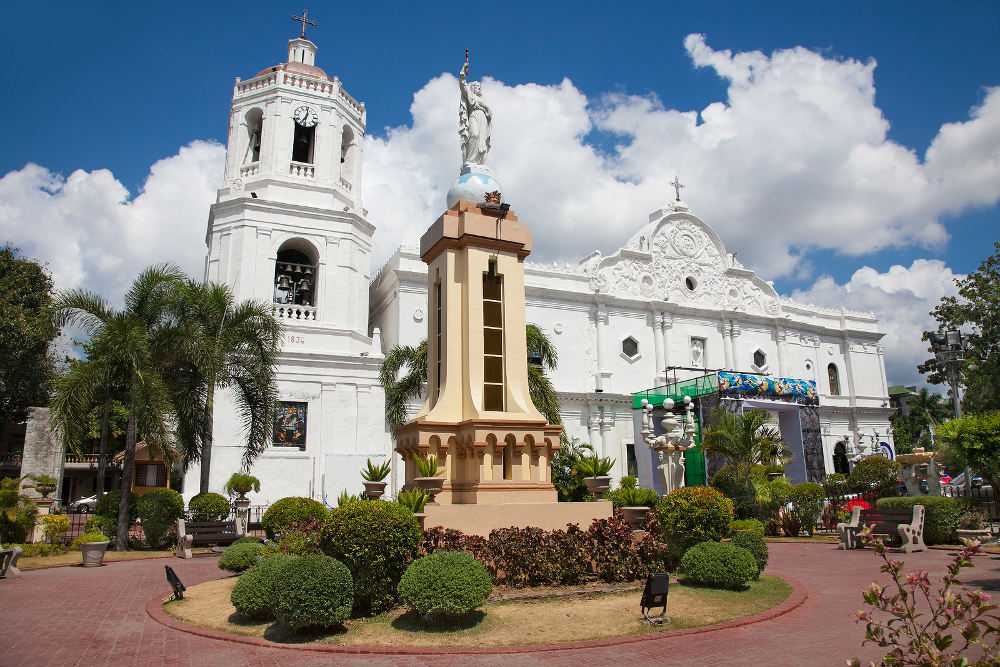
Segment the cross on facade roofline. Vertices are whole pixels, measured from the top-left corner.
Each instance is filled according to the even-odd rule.
[[[292,15],[291,19],[302,23],[302,27],[301,38],[305,38],[306,25],[316,26],[318,24],[315,22],[307,19],[308,12],[304,9],[301,17],[296,16]]]
[[[681,189],[687,186],[682,185],[679,181],[677,176],[675,174],[674,180],[668,184],[673,186],[675,190],[675,195],[676,201],[680,202],[680,197],[679,195]]]

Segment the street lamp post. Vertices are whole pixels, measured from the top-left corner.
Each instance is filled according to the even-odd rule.
[[[949,329],[944,334],[930,333],[929,338],[938,366],[946,369],[951,387],[953,404],[956,418],[962,418],[959,391],[959,367],[965,360],[964,353],[965,341],[964,343],[960,329]],[[967,493],[971,496],[971,474],[967,465],[964,474]]]

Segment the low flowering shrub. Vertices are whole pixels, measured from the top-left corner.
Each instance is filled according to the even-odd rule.
[[[43,528],[43,533],[48,543],[58,543],[62,542],[71,526],[71,521],[68,516],[59,514],[49,514],[41,517],[41,521]]]
[[[328,515],[326,508],[320,503],[312,499],[300,497],[286,497],[275,502],[265,511],[261,519],[266,534],[269,539],[274,539],[276,532],[282,532],[289,525],[298,523],[307,519],[314,519],[325,520]]]
[[[745,587],[747,583],[759,576],[758,566],[752,554],[746,549],[731,544],[709,541],[705,541],[692,546],[685,552],[680,564],[680,571],[686,581],[718,588],[737,589]]]
[[[229,516],[231,509],[230,503],[228,499],[220,494],[216,493],[207,492],[194,495],[189,502],[188,507],[192,521],[200,522],[209,521],[224,521]]]
[[[905,576],[901,573],[904,563],[886,557],[886,547],[880,538],[873,538],[867,526],[862,532],[862,539],[871,546],[884,562],[880,569],[892,576],[893,584],[888,588],[873,582],[862,594],[865,603],[874,609],[870,611],[858,611],[856,622],[866,622],[866,637],[863,644],[874,643],[890,649],[878,665],[901,665],[996,666],[1000,660],[1000,617],[991,595],[966,588],[956,592],[951,586],[959,583],[958,576],[962,567],[975,567],[971,558],[981,552],[979,541],[968,541],[964,549],[954,557],[939,587],[932,594],[928,571],[911,571]],[[848,660],[849,665],[860,667],[860,660]],[[875,612],[888,615],[888,620],[881,620]],[[930,613],[918,612],[918,605]]]
[[[276,597],[275,593],[279,573],[289,564],[295,561],[299,557],[279,554],[272,557],[266,558],[243,573],[231,591],[230,600],[238,613],[249,618],[265,620],[273,617],[273,609]]]
[[[308,555],[295,558],[278,569],[273,587],[274,602],[273,611],[278,622],[291,629],[301,629],[311,627],[338,627],[349,617],[354,603],[352,578],[349,569],[339,560],[321,555]]]
[[[467,552],[455,552],[441,551],[418,559],[409,565],[401,578],[398,589],[401,602],[409,608],[430,619],[450,619],[463,616],[485,603],[493,589],[492,580],[484,565]]]
[[[265,547],[261,544],[242,543],[240,544],[233,544],[228,547],[219,558],[218,565],[219,569],[235,572],[243,572],[254,566],[264,554]]]
[[[425,531],[420,553],[429,554],[445,551],[467,551],[484,564],[495,584],[516,587],[572,585],[585,581],[594,576],[603,581],[628,581],[644,578],[648,573],[666,570],[667,547],[650,533],[640,539],[618,515],[610,519],[595,520],[586,531],[573,523],[564,530],[545,531],[539,528],[509,528],[492,530],[488,538],[465,535],[459,531],[437,527]]]
[[[759,579],[759,575],[765,568],[769,559],[769,550],[762,534],[748,531],[735,534],[730,543],[734,546],[746,549],[753,557],[757,566],[757,574],[753,579]]]
[[[398,583],[405,569],[417,554],[421,539],[419,524],[411,511],[395,503],[379,500],[351,503],[332,510],[325,522],[321,534],[320,547],[325,554],[344,562],[353,577],[354,614],[367,615],[380,612],[392,606]]]
[[[4,549],[13,546],[19,546],[22,550],[22,557],[44,557],[64,555],[68,552],[68,548],[63,544],[53,544],[41,542],[37,543],[11,544],[5,544]]]

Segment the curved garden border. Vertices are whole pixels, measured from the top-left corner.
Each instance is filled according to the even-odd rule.
[[[163,600],[172,593],[167,590],[146,603],[146,612],[151,618],[160,624],[175,630],[207,638],[246,644],[259,647],[289,650],[350,654],[389,655],[435,655],[466,654],[481,655],[526,653],[604,647],[711,632],[768,621],[791,612],[803,604],[809,596],[805,584],[794,577],[775,574],[792,586],[792,591],[785,601],[774,607],[758,614],[709,626],[674,631],[642,634],[588,641],[541,645],[514,646],[490,648],[464,648],[350,646],[318,644],[285,644],[273,642],[260,638],[231,634],[199,627],[179,620],[162,609]]]

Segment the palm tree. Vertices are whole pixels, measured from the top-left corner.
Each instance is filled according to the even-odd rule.
[[[243,469],[248,473],[254,460],[267,446],[273,425],[277,403],[276,373],[277,359],[281,349],[282,326],[273,316],[271,304],[248,299],[237,304],[229,286],[189,281],[183,285],[172,308],[176,321],[168,333],[168,345],[174,352],[165,373],[171,389],[178,418],[177,431],[178,441],[188,460],[201,460],[200,493],[208,492],[211,469],[215,397],[217,390],[232,389],[247,436],[243,457]]]
[[[385,393],[386,422],[392,432],[406,422],[406,406],[408,402],[421,396],[423,387],[427,380],[427,341],[423,339],[418,346],[397,346],[390,350],[381,366],[379,378]],[[535,406],[551,424],[561,424],[558,396],[545,372],[556,367],[558,357],[555,347],[541,329],[533,324],[527,324],[526,329],[527,347],[529,356],[528,371],[529,393]]]
[[[88,416],[95,402],[104,401],[112,386],[118,383],[128,411],[122,478],[122,491],[117,524],[116,549],[122,552],[128,548],[130,501],[136,444],[140,436],[153,450],[166,451],[169,434],[167,423],[173,412],[168,389],[160,374],[160,356],[163,352],[163,334],[169,325],[168,308],[184,278],[178,267],[161,263],[142,272],[125,295],[123,310],[114,310],[101,296],[85,290],[74,290],[58,294],[55,305],[57,324],[79,324],[90,337],[87,362],[72,365],[68,372],[56,382],[56,393],[51,405],[51,420],[67,447],[75,448],[83,440]]]
[[[767,411],[752,409],[736,415],[722,408],[718,408],[713,412],[711,423],[705,430],[701,447],[703,452],[717,454],[732,463],[738,472],[743,473],[747,491],[751,492],[751,469],[754,464],[773,464],[776,460],[786,463],[792,460],[793,455],[787,444],[783,440],[778,429],[771,425],[771,415]]]
[[[916,433],[911,434],[915,439],[919,439],[921,431],[925,431],[930,435],[933,446],[933,428],[954,415],[951,406],[944,402],[943,397],[939,394],[930,393],[926,388],[921,388],[919,392],[908,400],[908,410],[911,422],[916,428]]]

